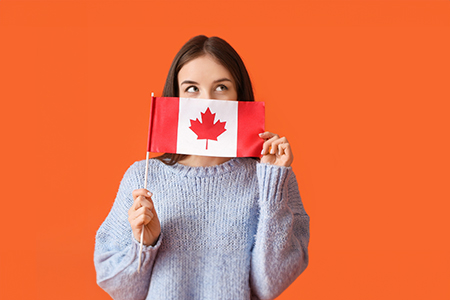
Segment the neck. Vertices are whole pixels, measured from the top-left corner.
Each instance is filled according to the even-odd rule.
[[[230,160],[232,158],[228,157],[215,157],[203,156],[191,155],[178,162],[179,163],[183,165],[194,167],[206,167],[219,165],[224,163]]]

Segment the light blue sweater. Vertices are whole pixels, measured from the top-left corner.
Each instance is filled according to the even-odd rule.
[[[139,244],[134,238],[128,220],[128,211],[133,202],[132,190],[144,187],[145,161],[136,162],[128,169],[123,178],[114,204],[108,216],[97,232],[94,258],[98,284],[115,299],[233,299],[272,299],[279,295],[301,274],[308,264],[309,218],[302,205],[295,176],[290,167],[281,167],[259,163],[249,158],[234,158],[221,165],[210,167],[190,167],[178,164],[170,167],[155,159],[150,160],[148,190],[152,192],[155,208],[161,223],[161,235],[155,247],[144,247],[141,272],[137,273]]]

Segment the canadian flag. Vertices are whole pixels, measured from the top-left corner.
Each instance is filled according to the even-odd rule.
[[[148,145],[148,151],[157,152],[226,157],[259,157],[261,152],[263,141],[257,134],[264,132],[265,112],[264,102],[250,102],[171,97],[153,97],[151,106]]]

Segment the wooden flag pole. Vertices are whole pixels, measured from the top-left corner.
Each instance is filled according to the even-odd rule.
[[[138,262],[138,273],[140,273],[141,259],[143,248],[143,242],[145,225],[143,225],[140,237],[140,244]],[[145,174],[144,185],[144,189],[147,189],[148,173],[149,155],[150,151],[147,151],[146,156],[146,163]],[[154,96],[154,95],[153,91],[151,94],[152,100]]]

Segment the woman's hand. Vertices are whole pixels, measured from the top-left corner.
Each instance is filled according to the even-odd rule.
[[[137,189],[132,192],[134,202],[132,206],[128,212],[128,219],[130,223],[132,230],[134,238],[138,241],[140,241],[141,232],[144,224],[145,226],[143,240],[143,244],[147,246],[154,246],[161,232],[160,223],[154,207],[153,202],[151,198],[152,194],[148,190],[144,189]]]
[[[293,160],[293,155],[291,150],[290,145],[285,137],[280,138],[278,135],[270,132],[265,132],[258,135],[265,140],[261,154],[262,155],[261,162],[275,165],[289,167]]]

